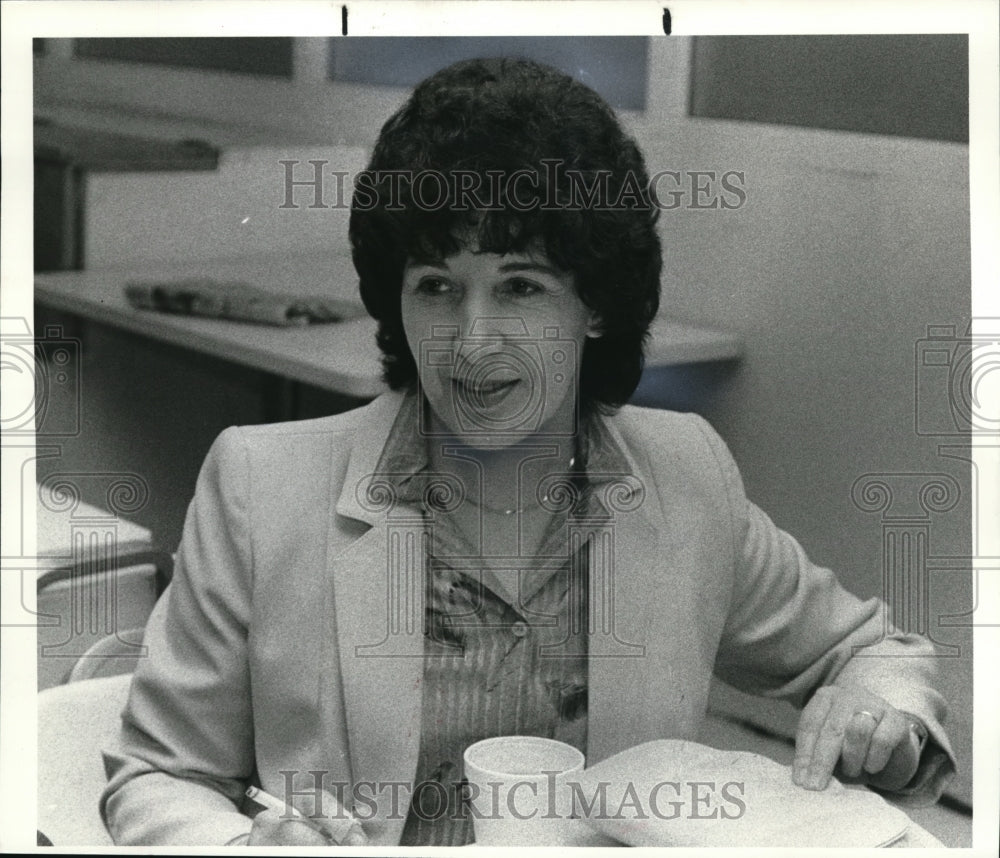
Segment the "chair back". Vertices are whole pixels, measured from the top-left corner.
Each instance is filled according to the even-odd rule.
[[[106,655],[105,664],[99,675],[133,671],[136,658],[142,657],[141,636],[132,632],[144,625],[157,600],[166,588],[172,574],[172,556],[164,552],[150,550],[123,554],[98,562],[79,562],[45,571],[37,579],[38,649],[37,671],[39,691],[68,681],[72,671],[78,678],[89,675],[86,668],[77,669],[84,660],[94,669],[94,653]],[[116,638],[117,644],[106,643],[108,637]]]

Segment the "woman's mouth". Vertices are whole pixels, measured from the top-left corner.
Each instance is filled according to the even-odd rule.
[[[453,378],[452,383],[453,393],[478,410],[486,410],[494,408],[504,401],[507,397],[520,383],[519,378],[474,380],[469,379]]]

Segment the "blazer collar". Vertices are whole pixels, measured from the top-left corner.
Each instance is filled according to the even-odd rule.
[[[425,460],[424,452],[414,452],[412,446],[413,431],[417,421],[415,396],[402,392],[391,391],[380,396],[366,407],[364,416],[360,418],[363,428],[356,436],[350,453],[346,476],[341,486],[335,509],[338,514],[373,526],[384,520],[385,505],[397,487],[392,479],[411,475]],[[648,479],[648,468],[639,463],[636,452],[622,431],[622,420],[618,415],[594,417],[588,436],[588,469],[594,482],[614,484],[621,478],[632,477],[626,482],[643,485]],[[642,497],[640,517],[652,522],[659,509],[651,510],[649,505],[658,501],[648,490]]]
[[[337,514],[366,523],[373,526],[384,520],[384,497],[381,491],[384,487],[373,479],[376,474],[383,451],[392,434],[400,414],[400,410],[407,398],[405,393],[392,391],[380,396],[364,408],[364,414],[359,416],[359,428],[350,451],[346,475],[341,485],[335,508]]]

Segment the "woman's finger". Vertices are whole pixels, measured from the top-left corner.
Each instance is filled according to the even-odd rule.
[[[870,774],[875,774],[882,771],[888,762],[895,748],[905,731],[899,731],[894,724],[894,720],[891,716],[885,718],[879,725],[872,738],[864,764],[864,770]]]
[[[831,705],[815,744],[809,765],[802,785],[809,789],[820,790],[825,789],[842,752],[847,726],[853,715],[853,707],[840,700]]]
[[[844,776],[854,779],[864,776],[869,784],[880,789],[898,789],[910,782],[918,768],[922,744],[919,723],[914,734],[909,725],[914,719],[899,712],[881,698],[862,689],[848,687],[828,686],[818,690],[803,711],[796,738],[796,750],[792,776],[794,782],[808,789],[821,790],[826,788],[839,761]]]
[[[282,818],[275,811],[265,810],[254,816],[253,824],[247,844],[249,846],[323,846],[332,844],[330,838],[301,820]]]
[[[796,748],[793,766],[793,781],[802,786],[814,752],[815,746],[833,701],[832,689],[824,687],[817,690],[803,711],[799,723],[796,735]]]
[[[877,714],[867,710],[861,710],[854,713],[849,720],[845,731],[840,761],[843,774],[850,778],[856,778],[860,776],[867,760],[872,741],[882,719],[881,713]]]
[[[870,783],[880,789],[898,789],[906,785],[914,775],[919,764],[920,751],[918,738],[910,733],[908,720],[898,713],[892,713],[892,718],[887,717],[885,726],[873,737],[872,760],[866,760],[865,768],[870,774]]]

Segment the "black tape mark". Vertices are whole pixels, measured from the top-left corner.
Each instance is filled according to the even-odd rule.
[[[348,33],[348,9],[345,3],[342,7],[342,35],[347,37]]]
[[[670,35],[672,27],[671,14],[668,8],[664,7],[663,11],[662,24],[665,35]],[[346,17],[346,10],[345,15]]]

